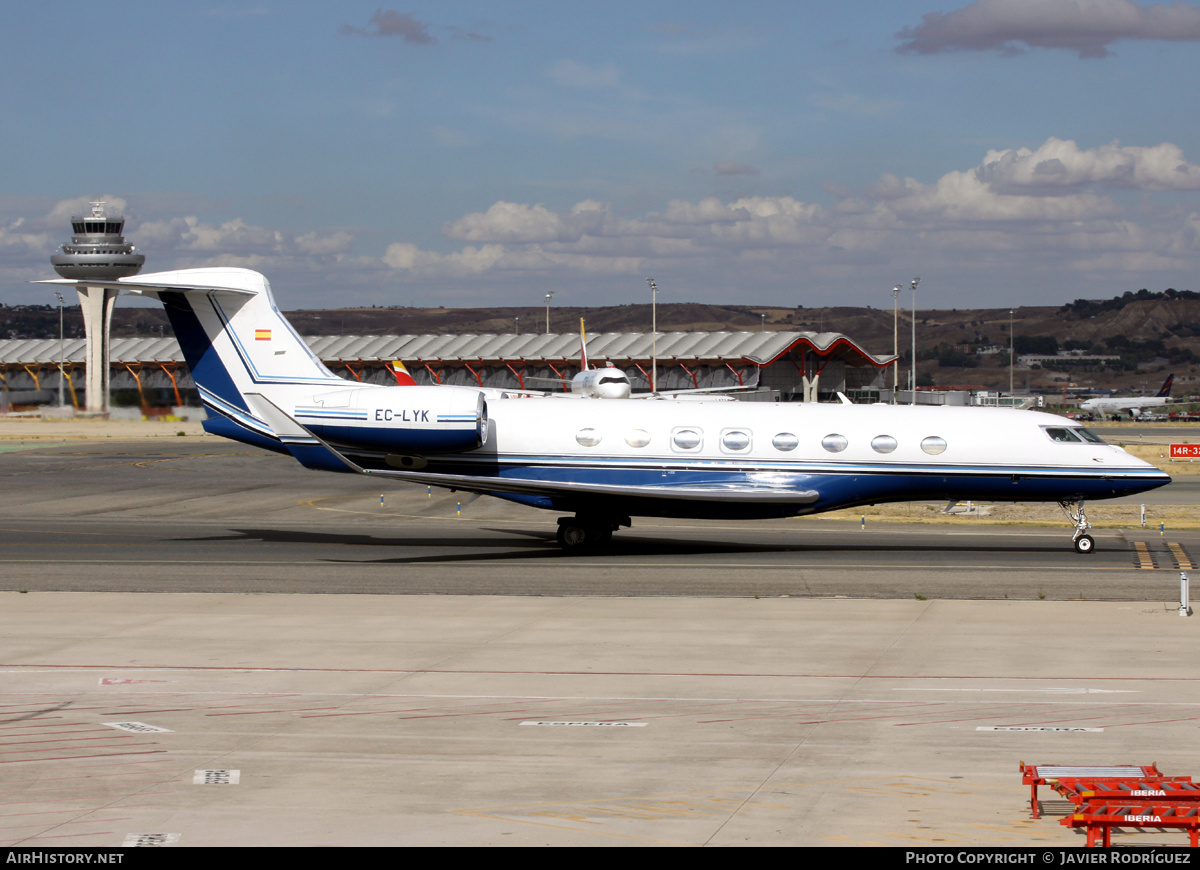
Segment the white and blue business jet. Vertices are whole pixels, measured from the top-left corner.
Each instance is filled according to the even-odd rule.
[[[57,279],[45,283],[105,286],[161,300],[207,410],[206,431],[295,457],[309,469],[355,473],[484,494],[560,513],[558,541],[567,550],[601,547],[635,516],[726,519],[790,517],[870,504],[933,499],[1060,503],[1075,525],[1074,548],[1084,554],[1094,549],[1083,501],[1132,495],[1170,483],[1170,476],[1062,417],[1024,410],[919,406],[610,399],[601,400],[510,397],[500,391],[454,386],[387,386],[349,382],[329,372],[280,313],[264,275],[241,268],[208,268],[140,275],[109,282]]]

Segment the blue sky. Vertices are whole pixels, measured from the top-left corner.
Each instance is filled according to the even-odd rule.
[[[53,294],[25,282],[51,275],[48,258],[69,235],[67,218],[102,197],[127,215],[126,235],[148,258],[146,271],[235,264],[264,271],[284,308],[354,305],[538,305],[550,289],[563,305],[647,302],[646,276],[656,277],[660,300],[890,307],[892,285],[922,275],[919,305],[943,308],[1057,303],[1147,288],[1200,289],[1200,147],[1194,88],[1200,66],[1200,6],[1111,0],[844,0],[840,2],[455,2],[387,7],[375,2],[234,2],[175,4],[111,1],[0,4],[0,302],[44,302]]]

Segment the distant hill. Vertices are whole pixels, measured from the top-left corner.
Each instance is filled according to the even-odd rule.
[[[1104,301],[1080,300],[1065,306],[1019,306],[1012,313],[1012,330],[1018,354],[1053,348],[1121,356],[1120,364],[1100,367],[1083,363],[1013,371],[1014,387],[1055,391],[1071,385],[1155,392],[1168,371],[1176,372],[1176,396],[1200,389],[1200,293],[1168,291],[1164,293],[1141,291]],[[1009,312],[1008,308],[919,310],[917,314],[918,378],[941,386],[977,386],[1008,389]],[[893,345],[893,312],[889,309],[849,307],[814,308],[771,306],[670,303],[657,306],[659,331],[807,331],[844,333],[876,355],[890,355]],[[287,316],[301,334],[331,335],[513,333],[545,332],[545,308],[440,308],[378,307],[287,311]],[[650,332],[651,307],[645,304],[588,308],[552,307],[550,328],[555,332],[575,332],[584,317],[588,332]],[[57,306],[1,306],[0,338],[58,337]],[[114,315],[113,336],[170,334],[170,327],[161,309],[117,307]],[[907,372],[911,332],[910,316],[901,309],[898,327],[903,374]],[[65,330],[68,337],[83,335],[78,306],[65,309]],[[992,353],[976,353],[990,346]]]

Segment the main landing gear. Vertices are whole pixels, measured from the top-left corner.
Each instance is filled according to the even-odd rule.
[[[605,549],[611,542],[612,533],[622,527],[630,527],[631,519],[626,516],[618,517],[577,515],[573,517],[562,517],[558,518],[557,542],[567,552],[578,553]]]
[[[1083,500],[1076,502],[1059,502],[1060,506],[1075,526],[1075,531],[1073,539],[1073,545],[1076,553],[1089,554],[1094,551],[1095,543],[1093,537],[1086,533],[1092,527],[1086,517]]]

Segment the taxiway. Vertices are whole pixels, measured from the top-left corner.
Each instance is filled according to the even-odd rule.
[[[815,519],[743,524],[640,521],[605,555],[566,557],[553,542],[553,516],[484,498],[460,507],[456,496],[411,487],[369,491],[360,477],[307,473],[287,460],[210,439],[68,443],[0,453],[0,672],[1,843],[8,845],[696,845],[1075,846],[1083,837],[1057,825],[1055,796],[1045,795],[1046,818],[1031,820],[1017,763],[1157,763],[1169,772],[1200,775],[1200,752],[1191,738],[1200,715],[1194,660],[1197,621],[1177,614],[1178,571],[1199,544],[1191,533],[1101,528],[1095,555],[1080,557],[1069,548],[1069,528],[858,524]],[[1124,843],[1186,843],[1185,834],[1119,835]]]

